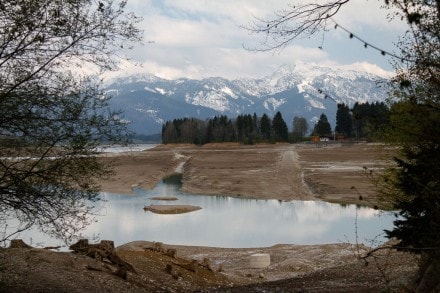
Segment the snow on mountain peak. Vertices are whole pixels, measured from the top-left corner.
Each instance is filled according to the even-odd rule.
[[[184,78],[173,80],[168,80],[146,74],[140,74],[118,79],[108,87],[107,91],[113,94],[123,109],[137,108],[134,115],[138,115],[137,119],[148,119],[155,123],[176,118],[196,116],[202,119],[218,114],[227,115],[232,118],[239,114],[266,113],[273,115],[278,110],[282,112],[284,118],[288,121],[293,119],[293,115],[305,117],[309,120],[325,112],[330,121],[335,116],[336,108],[336,103],[345,103],[351,106],[357,102],[366,102],[383,101],[387,94],[385,88],[378,86],[377,81],[386,81],[377,75],[361,71],[351,70],[341,67],[333,67],[302,63],[281,66],[270,75],[256,79],[246,78],[231,80],[220,78],[208,78],[200,80],[195,80]],[[148,123],[138,123],[144,127]],[[146,114],[140,118],[139,113]],[[328,95],[332,99],[325,99]]]

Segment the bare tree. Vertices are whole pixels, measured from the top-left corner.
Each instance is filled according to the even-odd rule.
[[[306,38],[326,29],[332,16],[336,15],[343,5],[351,0],[335,0],[324,3],[314,3],[297,5],[293,4],[289,5],[289,8],[274,12],[273,18],[264,19],[258,18],[251,24],[244,27],[251,33],[263,35],[264,39],[261,43],[261,47],[253,48],[249,48],[252,50],[262,51],[279,50],[283,49],[297,39],[302,38]]]
[[[110,169],[94,156],[94,149],[101,141],[116,142],[123,140],[126,129],[120,113],[109,111],[108,98],[99,88],[99,82],[93,78],[82,76],[80,68],[93,66],[102,71],[116,68],[119,58],[117,54],[125,47],[129,47],[141,40],[141,32],[136,26],[140,19],[134,15],[124,12],[126,2],[81,0],[66,1],[62,0],[1,0],[0,8],[0,223],[4,233],[0,241],[4,241],[19,231],[35,226],[48,233],[67,240],[86,225],[92,208],[92,202],[98,200],[98,187],[94,178],[107,175]],[[7,222],[13,218],[19,221],[18,226],[12,227]]]
[[[293,120],[293,133],[298,136],[303,137],[305,137],[308,130],[308,124],[306,119],[302,117],[299,117],[295,116]]]
[[[324,33],[331,28],[338,28],[343,30],[348,33],[350,38],[356,39],[364,44],[366,48],[371,48],[377,50],[383,55],[388,55],[396,58],[401,61],[410,61],[412,64],[415,60],[406,54],[396,55],[394,53],[388,52],[370,43],[334,21],[333,17],[351,0],[329,0],[327,1],[310,1],[306,4],[291,4],[285,9],[279,11],[275,11],[273,17],[269,18],[257,18],[250,24],[242,27],[251,33],[264,36],[259,46],[254,48],[246,48],[250,50],[261,51],[282,50],[296,40],[306,38],[321,32]],[[407,20],[410,26],[407,33],[414,34],[414,28],[427,30],[426,21],[420,21],[422,16],[427,15],[426,10],[437,10],[436,14],[430,13],[430,17],[440,17],[440,0],[421,1],[411,0],[384,0],[384,9],[392,7],[397,8],[389,17],[392,18],[396,17]]]

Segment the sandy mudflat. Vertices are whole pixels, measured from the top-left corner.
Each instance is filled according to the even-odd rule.
[[[248,146],[236,144],[211,144],[203,146],[183,145],[161,145],[148,151],[111,155],[110,159],[114,160],[115,175],[108,180],[100,182],[104,191],[118,193],[130,193],[133,187],[152,189],[163,177],[173,174],[176,170],[183,173],[183,183],[182,190],[189,193],[220,195],[261,199],[296,200],[322,200],[335,202],[361,204],[371,206],[377,205],[374,195],[374,186],[368,175],[371,169],[376,172],[389,163],[386,156],[392,152],[379,145],[362,143],[360,144],[332,144],[326,145],[304,144],[297,145],[285,144],[265,144]]]
[[[151,200],[168,201],[174,201],[178,200],[178,198],[174,196],[157,196],[156,197],[152,197],[148,198]]]

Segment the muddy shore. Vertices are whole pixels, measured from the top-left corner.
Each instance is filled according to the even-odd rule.
[[[337,203],[362,205],[373,207],[380,205],[375,196],[372,176],[391,164],[391,157],[393,150],[377,144],[358,143],[356,144],[266,144],[254,145],[224,144],[211,144],[203,146],[183,145],[161,145],[151,150],[117,158],[115,181],[119,183],[118,188],[128,193],[133,186],[151,188],[163,178],[177,172],[182,173],[182,190],[188,193],[229,196],[255,199],[300,200],[320,200]],[[270,292],[281,288],[281,292],[295,284],[299,291],[326,292],[360,290],[373,291],[390,287],[399,288],[409,279],[389,281],[402,273],[414,272],[416,265],[415,257],[405,254],[387,251],[384,264],[366,266],[365,260],[359,260],[372,248],[352,243],[335,243],[322,245],[308,245],[280,244],[269,247],[235,249],[210,247],[178,246],[171,244],[163,245],[176,250],[179,256],[200,261],[207,258],[229,281],[228,289],[218,289],[219,292],[251,292],[264,288]],[[256,253],[265,253],[271,256],[271,266],[260,269],[249,269],[249,257]],[[123,245],[118,248],[121,254],[141,251],[154,244],[148,241],[138,241]],[[113,191],[115,186],[113,180],[101,182],[104,191]],[[333,280],[326,279],[331,275]]]
[[[203,146],[185,145],[160,145],[148,151],[110,155],[110,159],[114,160],[115,174],[110,179],[101,181],[102,191],[118,193],[131,193],[133,187],[151,189],[164,177],[173,174],[177,170],[183,174],[182,189],[186,193],[220,195],[260,199],[297,200],[315,200],[366,205],[372,207],[378,204],[374,192],[374,186],[369,172],[378,172],[385,166],[390,164],[389,157],[392,152],[380,145],[361,143],[359,144],[329,144],[325,145],[307,144],[292,145],[288,144],[263,144],[250,146],[235,144],[211,144]]]
[[[168,243],[153,243],[154,239],[142,239],[116,248],[117,255],[136,269],[135,273],[129,273],[123,278],[117,275],[117,268],[102,260],[65,252],[54,252],[43,249],[25,248],[0,249],[0,288],[5,292],[247,292],[364,292],[405,291],[410,285],[417,266],[417,259],[412,255],[387,249],[380,250],[372,257],[361,259],[372,248],[352,243],[338,243],[319,245],[278,244],[270,247],[248,248],[228,248],[175,245]],[[246,146],[235,144],[213,144],[200,147],[191,145],[160,145],[147,151],[104,155],[101,160],[112,160],[115,167],[114,176],[101,182],[102,191],[129,195],[134,187],[151,189],[165,177],[177,172],[182,173],[182,189],[186,192],[260,199],[297,200],[315,200],[366,205],[372,207],[378,204],[374,194],[374,185],[371,180],[371,173],[379,172],[390,163],[389,158],[393,151],[382,146],[364,143],[360,144],[299,145],[279,144]],[[255,254],[269,254],[271,265],[261,268],[250,268],[250,257]]]

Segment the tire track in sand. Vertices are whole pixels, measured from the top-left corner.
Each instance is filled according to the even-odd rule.
[[[280,159],[278,163],[278,168],[277,175],[279,180],[282,185],[280,188],[280,192],[284,192],[289,195],[290,198],[296,200],[315,200],[307,185],[305,183],[303,179],[301,166],[299,162],[298,155],[296,151],[295,146],[288,146],[286,150],[281,154]]]

